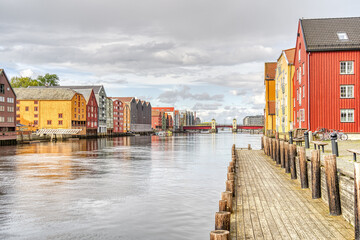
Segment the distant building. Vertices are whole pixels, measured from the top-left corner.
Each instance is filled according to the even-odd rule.
[[[246,126],[264,126],[264,116],[262,115],[258,115],[254,116],[246,116],[243,120],[243,125]]]
[[[175,107],[154,107],[153,106],[151,115],[152,117],[152,128],[155,129],[160,129],[164,130],[168,129],[173,128],[174,122],[173,123],[175,109],[173,108]]]
[[[16,124],[15,120],[16,114],[16,96],[14,91],[11,86],[9,81],[3,69],[0,69],[0,142],[5,144],[10,143],[16,141]]]
[[[17,96],[17,116],[16,114],[17,123],[28,126],[28,129],[34,131],[38,129],[81,129],[80,134],[86,134],[86,108],[87,106],[86,101],[83,95],[69,88],[15,88],[14,90]]]
[[[125,132],[147,132],[151,131],[151,110],[152,108],[149,102],[142,101],[133,97],[116,97],[112,99],[117,99],[121,101],[124,105],[124,128]]]
[[[114,117],[113,104],[113,100],[107,97],[106,100],[106,118],[107,132],[108,134],[112,134],[114,125]]]
[[[116,98],[110,98],[113,102],[113,133],[121,133],[125,132],[124,129],[124,108],[125,104]]]
[[[195,125],[197,125],[201,124],[201,119],[198,117],[196,117],[195,120]]]

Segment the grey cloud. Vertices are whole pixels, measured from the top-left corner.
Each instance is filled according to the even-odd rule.
[[[201,110],[201,111],[208,110],[215,110],[220,109],[218,108],[222,106],[222,104],[217,102],[214,102],[210,103],[197,103],[193,106],[192,110],[196,111]]]
[[[224,95],[222,94],[210,95],[207,93],[194,94],[190,92],[190,88],[187,86],[180,86],[179,89],[169,90],[162,93],[158,96],[158,100],[161,102],[166,103],[174,103],[178,101],[179,100],[184,100],[189,99],[201,101],[222,101],[224,97]]]

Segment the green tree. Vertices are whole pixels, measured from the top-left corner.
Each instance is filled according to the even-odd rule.
[[[39,86],[39,85],[38,81],[29,77],[12,77],[11,80],[11,86],[14,88],[18,88],[22,87],[25,88],[29,86]]]
[[[52,74],[46,73],[44,76],[40,75],[38,76],[36,80],[38,81],[39,86],[59,86],[59,78],[56,74]]]
[[[56,74],[52,74],[46,73],[44,76],[40,75],[35,79],[33,79],[30,77],[15,77],[11,78],[11,86],[14,88],[25,88],[29,86],[59,86],[59,78]]]

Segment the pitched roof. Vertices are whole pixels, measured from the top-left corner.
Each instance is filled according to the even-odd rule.
[[[92,89],[76,89],[75,91],[83,95],[86,101],[87,104],[89,100],[92,92],[94,90]]]
[[[264,74],[265,80],[274,80],[275,78],[276,68],[277,66],[277,62],[266,62],[265,65],[265,70]]]
[[[353,50],[360,50],[360,17],[351,17],[349,18],[335,18],[313,19],[300,19],[300,23],[302,28],[305,40],[306,46],[306,51],[330,51]],[[340,40],[337,33],[346,33],[348,37],[348,40]]]
[[[76,90],[85,89],[93,89],[95,94],[98,94],[100,91],[102,87],[103,89],[103,85],[98,85],[88,86],[84,85],[78,86],[73,86],[69,85],[71,86],[47,86],[49,87],[45,86],[33,86],[29,88],[67,88]]]
[[[71,100],[74,96],[77,93],[73,90],[68,88],[60,88],[62,89],[54,88],[14,88],[17,98],[17,100]]]
[[[134,98],[135,97],[112,97],[112,99],[116,99],[121,101],[124,102],[128,103],[132,101]]]
[[[282,51],[284,52],[287,59],[289,63],[290,64],[294,64],[295,50],[295,48],[290,48],[292,49],[287,49]]]

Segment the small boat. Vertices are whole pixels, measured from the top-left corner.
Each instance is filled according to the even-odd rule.
[[[158,132],[157,135],[160,136],[166,136],[167,135],[166,132],[162,131],[160,132]]]

